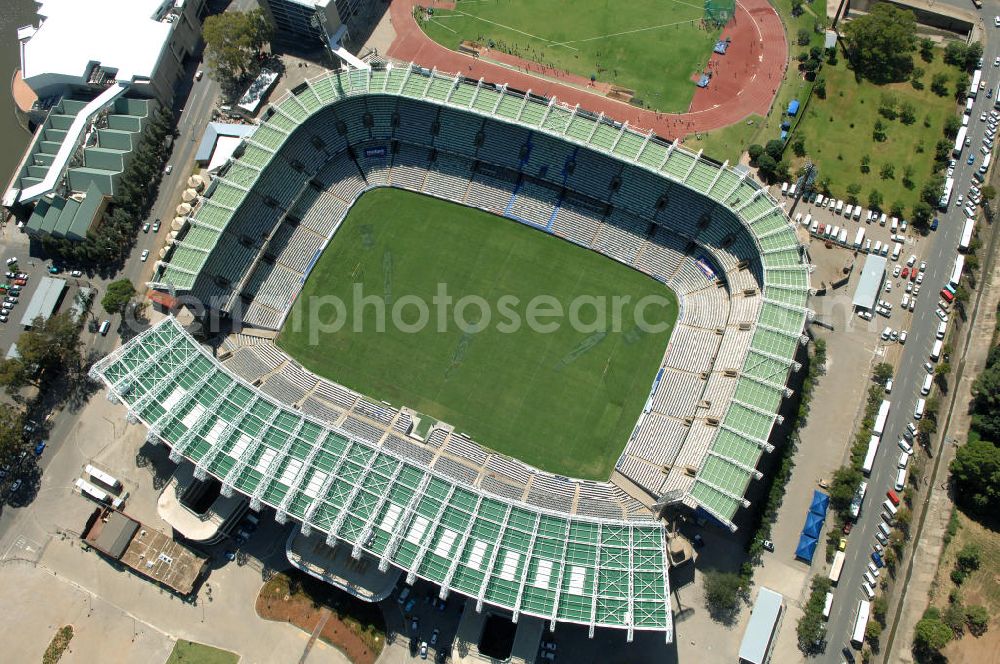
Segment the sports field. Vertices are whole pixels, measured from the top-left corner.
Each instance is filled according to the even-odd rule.
[[[687,2],[680,0],[636,0],[626,3],[591,0],[458,0],[454,10],[434,9],[433,17],[420,23],[429,37],[453,51],[464,41],[476,42],[497,51],[556,68],[589,80],[592,75],[599,81],[634,90],[635,98],[651,108],[666,112],[686,112],[696,90],[691,76],[704,69],[721,30],[700,25],[704,14],[703,2]]]
[[[277,343],[309,369],[378,400],[409,407],[450,424],[487,446],[559,475],[606,480],[643,407],[678,313],[676,297],[660,283],[605,257],[517,223],[481,211],[408,192],[384,188],[362,195],[313,269]],[[361,309],[356,290],[385,302],[385,328],[378,330],[378,306],[369,302]],[[628,296],[617,327],[611,323],[615,296]],[[653,300],[642,312],[647,326],[636,325],[636,304],[647,295]],[[532,302],[550,312],[561,306],[564,317],[541,317],[528,306]],[[607,303],[608,325],[595,325],[600,299]],[[421,309],[415,298],[426,304],[427,324],[420,327]],[[484,303],[459,305],[477,295]],[[581,305],[575,316],[569,314],[574,301]],[[453,300],[445,307],[442,287]],[[554,331],[538,327],[556,322]],[[345,304],[339,311],[334,298]]]

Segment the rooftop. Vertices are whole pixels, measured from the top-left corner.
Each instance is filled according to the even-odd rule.
[[[881,287],[887,261],[885,257],[869,254],[866,259],[855,292],[852,304],[856,307],[873,310]]]
[[[166,49],[172,26],[170,22],[159,20],[174,4],[173,0],[39,0],[38,15],[44,19],[36,30],[22,29],[18,35],[30,36],[21,44],[21,67],[24,79],[30,83],[32,78],[45,75],[86,81],[94,63],[106,71],[114,71],[118,80],[148,79],[152,77],[162,52]]]

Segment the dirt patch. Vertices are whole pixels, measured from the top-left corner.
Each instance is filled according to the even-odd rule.
[[[311,634],[323,618],[324,609],[328,609],[331,613],[318,637],[343,652],[348,659],[356,664],[375,664],[385,644],[385,622],[378,605],[364,602],[338,589],[298,572],[289,571],[275,576],[262,587],[256,602],[256,611],[263,619],[288,622]]]

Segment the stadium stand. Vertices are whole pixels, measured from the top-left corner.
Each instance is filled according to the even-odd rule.
[[[455,481],[508,513],[515,508],[572,518],[617,519],[637,524],[653,519],[648,505],[681,503],[731,528],[744,497],[773,427],[808,317],[809,271],[794,232],[780,207],[750,178],[710,159],[603,117],[503,87],[461,79],[413,66],[392,63],[367,71],[329,72],[275,101],[252,140],[207,191],[188,230],[157,269],[152,286],[201,296],[227,296],[232,310],[242,303],[244,323],[278,330],[309,269],[308,257],[330,241],[352,202],[368,188],[387,185],[422,192],[513,218],[597,251],[659,279],[678,294],[681,313],[645,409],[617,462],[614,481],[626,481],[628,491],[612,484],[559,479],[490,451],[440,425],[431,429],[424,444],[404,434],[400,412],[379,406],[332,382],[303,376],[272,344],[229,339],[225,368],[327,426],[345,443],[417,465],[429,482]],[[632,629],[670,630],[669,611],[649,622],[602,596],[599,607],[618,606],[613,615],[560,616],[561,599],[550,605],[525,591],[512,595],[532,615]],[[154,412],[155,419],[137,415],[181,457],[188,457],[232,486],[246,471],[250,458],[216,472],[211,468],[228,453],[191,451],[188,440],[154,423],[175,414]],[[389,547],[391,563],[440,583],[415,557],[402,562],[394,558],[407,536],[396,534],[377,544]],[[480,585],[471,596],[509,608],[513,602],[506,581]],[[118,392],[137,414],[175,396],[154,385],[138,401]],[[122,378],[109,378],[114,361],[108,358],[97,371],[108,383],[122,389]],[[156,343],[160,336],[151,330],[129,344],[132,349]],[[341,482],[341,468],[330,466],[323,481]],[[451,569],[442,577],[446,588],[464,576]],[[310,524],[319,510],[295,516]],[[339,521],[333,539],[346,539]],[[649,500],[634,499],[636,486]],[[182,331],[172,343],[185,344]]]

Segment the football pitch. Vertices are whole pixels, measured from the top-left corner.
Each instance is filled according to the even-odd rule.
[[[676,296],[659,282],[603,256],[518,223],[460,205],[395,189],[378,189],[361,196],[314,267],[279,336],[278,345],[312,371],[375,399],[410,408],[453,425],[481,444],[551,472],[574,477],[606,480],[643,408],[678,314]]]
[[[647,107],[666,112],[685,112],[696,90],[691,76],[704,69],[721,29],[700,24],[705,12],[702,2],[686,2],[682,0],[634,0],[625,4],[601,0],[458,0],[454,10],[435,9],[432,17],[419,23],[431,39],[454,51],[465,40],[583,77],[633,90],[636,98]]]

